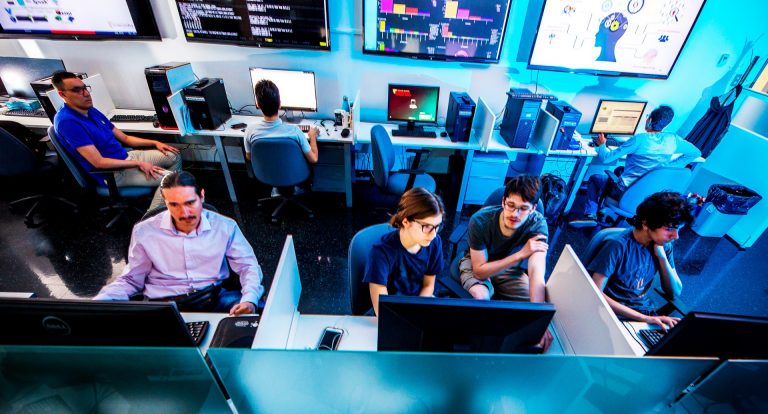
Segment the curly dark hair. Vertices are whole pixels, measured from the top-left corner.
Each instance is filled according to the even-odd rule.
[[[510,194],[518,194],[523,200],[532,204],[535,206],[540,198],[541,192],[541,183],[540,178],[536,176],[521,175],[519,176],[515,176],[506,183],[504,194],[504,199],[508,198]]]
[[[693,220],[692,207],[680,193],[674,192],[658,192],[647,197],[637,208],[633,224],[636,229],[641,229],[644,223],[652,231],[664,226],[677,227],[683,224],[690,225]]]

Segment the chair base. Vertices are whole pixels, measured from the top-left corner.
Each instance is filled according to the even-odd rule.
[[[34,217],[38,212],[54,202],[70,207],[73,213],[77,214],[79,211],[79,207],[74,203],[63,198],[46,194],[37,194],[37,195],[25,197],[11,202],[8,206],[12,211],[23,204],[32,203],[32,206],[26,211],[24,222],[29,227],[39,227],[47,221],[44,219],[35,223]]]
[[[284,208],[289,204],[294,205],[300,208],[306,212],[309,218],[314,218],[314,214],[312,210],[302,203],[297,200],[295,196],[281,196],[275,197],[271,197],[263,198],[258,200],[257,204],[260,208],[266,202],[277,201],[281,201],[278,205],[273,211],[271,215],[271,219],[272,223],[277,223],[282,214]]]
[[[137,213],[140,217],[144,213],[142,210],[134,206],[132,206],[124,202],[118,202],[105,207],[99,209],[100,212],[103,213],[116,211],[116,213],[109,221],[106,226],[107,229],[112,229],[119,221],[125,217],[127,217],[128,213],[132,211]]]

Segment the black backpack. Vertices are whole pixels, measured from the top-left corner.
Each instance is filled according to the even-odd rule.
[[[563,179],[552,174],[545,174],[540,177],[542,186],[541,189],[541,200],[545,210],[541,212],[545,217],[548,223],[555,223],[564,209],[567,198],[566,183]]]

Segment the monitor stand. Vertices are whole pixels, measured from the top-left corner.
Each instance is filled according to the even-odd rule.
[[[436,138],[436,134],[432,131],[425,131],[423,126],[419,126],[415,125],[415,121],[407,121],[407,125],[401,125],[396,129],[392,129],[392,136],[413,137],[425,137]]]
[[[283,117],[285,123],[293,124],[297,124],[301,122],[303,118],[304,117],[297,117],[296,114],[297,111],[289,110],[285,110]]]

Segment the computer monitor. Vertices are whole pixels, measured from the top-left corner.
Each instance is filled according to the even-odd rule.
[[[0,57],[0,94],[7,95],[19,98],[37,98],[30,84],[31,82],[51,76],[54,72],[66,70],[63,61],[59,59],[42,59],[22,57]]]
[[[0,345],[56,345],[79,346],[156,346],[181,347],[194,346],[194,343],[174,303],[157,302],[103,301],[80,300],[26,299],[1,298],[0,303],[0,315],[3,315],[3,333],[0,337]]]
[[[611,100],[601,99],[597,107],[591,128],[590,134],[596,134],[601,133],[613,135],[634,135],[644,112],[647,102],[637,101]]]
[[[378,330],[378,351],[468,352],[489,353],[523,353],[542,352],[536,345],[541,339],[555,313],[554,305],[547,303],[537,303],[502,301],[480,301],[471,299],[434,298],[382,295],[379,299]]]
[[[699,312],[690,312],[657,343],[645,354],[651,356],[678,356],[701,357],[716,357],[726,359],[768,359],[768,318]]]
[[[401,121],[407,123],[407,130],[417,130],[416,123],[436,123],[437,117],[439,94],[439,87],[435,86],[422,86],[395,84],[388,84],[388,107],[387,116],[389,121]]]
[[[281,108],[285,110],[306,111],[317,112],[317,106],[315,73],[308,71],[285,70],[275,69],[251,68],[250,73],[252,84],[252,92],[258,82],[265,79],[274,82],[279,89],[281,102]]]
[[[767,94],[768,94],[768,58],[764,63],[762,68],[751,85],[750,89]]]

